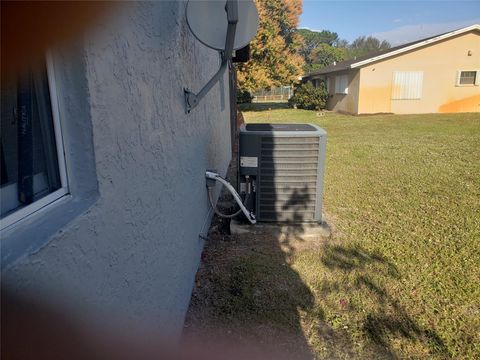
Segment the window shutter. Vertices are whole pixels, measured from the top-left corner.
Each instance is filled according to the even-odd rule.
[[[423,80],[423,71],[414,71],[408,72],[396,71],[393,73],[392,94],[392,100],[406,100],[421,99],[422,94]]]
[[[475,82],[475,86],[479,86],[480,84],[480,71],[479,69],[476,73]]]

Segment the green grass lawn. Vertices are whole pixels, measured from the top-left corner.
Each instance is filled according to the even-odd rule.
[[[428,356],[464,358],[480,358],[480,114],[347,116],[330,113],[320,117],[311,111],[281,109],[244,112],[246,122],[305,122],[318,124],[328,132],[324,209],[333,224],[339,245],[296,254],[292,265],[315,295],[315,306],[304,314],[304,326],[308,340],[318,355],[330,350],[315,329],[316,315],[320,309],[324,320],[335,329],[340,330],[349,342],[350,350],[357,355],[370,350],[372,344],[380,345],[393,355],[407,358]]]
[[[453,114],[350,116],[328,113],[321,117],[311,111],[286,109],[281,105],[260,105],[243,112],[247,122],[302,122],[318,124],[328,132],[327,157],[324,196],[324,210],[333,229],[331,243],[285,254],[279,251],[270,252],[257,245],[243,245],[242,251],[236,251],[229,262],[212,257],[216,271],[211,270],[207,297],[211,306],[210,315],[227,323],[259,323],[282,328],[289,327],[303,338],[317,358],[455,358],[480,359],[480,114]],[[216,252],[224,260],[225,252],[236,246],[229,243]]]

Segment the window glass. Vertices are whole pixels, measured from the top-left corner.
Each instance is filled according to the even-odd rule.
[[[46,69],[45,67],[38,71],[24,74],[16,79],[1,80],[1,126],[0,130],[1,140],[0,148],[1,166],[1,182],[0,186],[1,206],[0,219],[23,207],[27,206],[53,192],[61,187],[51,103]]]

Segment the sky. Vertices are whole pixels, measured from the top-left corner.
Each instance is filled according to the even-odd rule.
[[[389,41],[393,46],[446,32],[474,24],[480,24],[480,0],[460,1],[449,1],[445,0],[435,1],[398,1],[388,0],[378,1],[310,0],[303,0],[303,13],[300,20],[300,28],[307,28],[313,30],[319,30],[326,29],[337,33],[340,38],[352,41],[359,36],[366,35],[372,35],[380,39]]]

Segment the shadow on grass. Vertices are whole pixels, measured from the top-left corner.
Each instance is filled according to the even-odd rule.
[[[287,102],[266,102],[262,103],[258,103],[238,104],[238,106],[239,110],[244,111],[251,111],[256,112],[272,110],[282,109],[286,109],[290,108]]]
[[[349,247],[339,245],[319,244],[313,249],[323,267],[319,267],[318,271],[329,271],[333,274],[343,273],[348,275],[350,280],[324,280],[319,287],[312,288],[305,283],[298,272],[292,268],[296,258],[303,226],[291,225],[274,236],[224,236],[222,240],[213,238],[204,252],[203,264],[197,278],[200,285],[195,290],[187,322],[199,324],[232,334],[235,341],[255,342],[277,348],[290,359],[333,358],[350,358],[361,357],[394,359],[404,357],[405,353],[398,351],[398,343],[415,345],[418,352],[410,355],[426,354],[440,358],[452,358],[447,347],[433,329],[427,329],[418,324],[379,281],[379,274],[395,280],[401,280],[396,266],[380,254],[367,251],[359,246]],[[357,318],[357,324],[344,323],[339,328],[332,324],[331,309],[335,312],[349,312]],[[344,329],[343,325],[350,327],[357,326],[356,334],[363,337],[363,348],[359,349],[354,335]],[[366,307],[361,308],[348,302],[356,296],[360,296]],[[338,305],[338,293],[347,300]],[[290,231],[291,236],[288,240],[283,237],[284,231]]]
[[[254,342],[273,347],[282,352],[288,359],[335,358],[396,358],[406,355],[399,350],[403,345],[420,344],[411,356],[433,355],[443,358],[451,357],[446,346],[434,330],[423,328],[414,320],[384,284],[399,282],[401,277],[396,266],[380,253],[368,251],[359,245],[332,244],[330,238],[325,241],[303,241],[307,225],[303,223],[309,215],[314,197],[308,187],[298,186],[302,181],[297,181],[296,186],[272,184],[264,178],[263,186],[267,189],[263,194],[264,198],[260,213],[273,214],[270,220],[278,220],[287,217],[290,222],[284,223],[266,235],[251,233],[234,236],[229,235],[228,221],[217,218],[209,234],[210,241],[206,244],[196,282],[187,319],[187,326],[203,333],[231,334],[236,342]],[[301,259],[306,267],[303,277],[316,279],[313,284],[307,284],[294,266]],[[274,166],[267,175],[272,178],[285,175],[285,168]],[[262,156],[274,158],[275,145],[263,149]],[[233,207],[224,211],[230,213],[236,211]],[[337,318],[332,319],[332,313],[336,313]],[[273,209],[281,209],[277,214]]]
[[[313,293],[290,264],[290,253],[281,249],[281,245],[291,245],[285,240],[279,240],[280,234],[273,236],[230,236],[210,234],[211,240],[206,246],[202,258],[202,264],[197,275],[197,286],[194,291],[187,320],[187,326],[201,328],[203,333],[214,334],[220,331],[220,336],[228,334],[228,338],[233,338],[236,343],[255,344],[280,352],[287,359],[312,359],[312,354],[302,329],[300,312],[313,312],[315,300]],[[316,315],[320,320],[325,316],[319,311]],[[298,232],[296,227],[292,232]]]
[[[216,217],[209,233],[209,240],[202,255],[202,259],[186,322],[189,333],[216,334],[233,338],[236,343],[257,344],[280,353],[281,359],[312,359],[312,353],[301,326],[301,313],[314,313],[319,320],[325,318],[321,310],[316,311],[314,294],[292,267],[291,261],[295,251],[295,245],[291,239],[301,242],[304,229],[301,225],[286,224],[281,228],[266,235],[229,235],[229,228],[227,220]],[[287,211],[295,221],[301,221],[305,203],[309,201],[309,195],[302,189],[297,189],[285,203],[281,210]],[[273,190],[270,201],[274,201],[278,195]],[[231,213],[235,208],[222,210]],[[288,232],[288,237],[283,236]]]
[[[393,347],[394,342],[404,339],[414,343],[421,343],[430,355],[434,355],[444,358],[451,358],[448,348],[434,330],[424,328],[417,323],[388,291],[374,279],[380,277],[400,280],[400,274],[395,266],[380,254],[367,251],[358,245],[350,247],[339,245],[326,245],[323,250],[321,258],[323,265],[333,272],[339,271],[353,276],[353,281],[342,283],[335,281],[323,284],[323,288],[329,292],[334,291],[350,294],[361,292],[365,298],[370,297],[371,308],[360,309],[366,313],[361,325],[361,330],[371,346],[371,352],[385,358],[396,358],[401,357]]]

